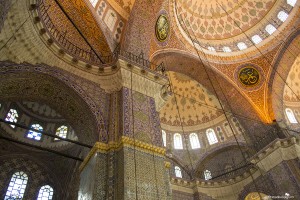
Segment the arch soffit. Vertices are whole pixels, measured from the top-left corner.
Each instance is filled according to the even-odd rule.
[[[211,84],[202,81],[208,79],[206,74],[202,72],[202,76],[199,76],[200,74],[196,72],[194,68],[195,66],[205,68],[203,67],[208,67],[210,73],[212,69],[215,73],[216,73],[221,76],[232,84],[231,80],[227,77],[221,72],[217,70],[214,66],[210,66],[206,64],[208,63],[203,61],[203,65],[197,56],[192,54],[185,51],[174,49],[166,49],[159,51],[152,55],[151,58],[151,62],[159,64],[160,62],[164,62],[167,71],[171,71],[178,72],[190,77],[206,87],[210,90],[212,91]],[[180,66],[184,66],[185,67],[177,67],[173,64],[176,63],[176,65],[180,65],[181,62],[186,62]],[[202,70],[198,70],[196,71],[200,71]]]
[[[203,161],[204,161],[210,157],[212,157],[217,154],[225,150],[229,150],[231,149],[238,148],[238,146],[236,142],[231,142],[229,143],[223,144],[219,146],[218,146],[211,150],[205,153],[200,160],[199,159],[195,165],[195,170],[197,170],[199,168]],[[247,148],[247,144],[244,142],[239,142],[239,143],[241,146],[241,148]]]
[[[281,46],[281,49],[278,54],[274,60],[273,65],[274,66],[270,76],[270,79],[268,87],[269,87],[270,96],[272,96],[271,101],[276,120],[284,119],[283,108],[283,94],[285,86],[285,82],[281,80],[287,81],[286,80],[295,60],[299,57],[300,53],[300,48],[296,48],[299,46],[300,42],[300,29],[298,29],[291,35],[290,36],[285,44]]]
[[[96,105],[77,83],[73,82],[63,71],[59,70],[50,69],[50,67],[42,64],[35,66],[26,63],[24,64],[17,64],[10,62],[0,62],[1,69],[0,72],[0,87],[1,99],[7,101],[20,101],[24,100],[31,101],[44,102],[48,104],[60,113],[61,113],[74,129],[79,140],[80,141],[91,144],[99,140],[99,132],[101,137],[100,140],[106,140],[106,131],[101,111],[98,110]]]
[[[162,62],[167,63],[166,70],[168,71],[172,71],[181,73],[190,77],[201,84],[205,87],[210,91],[213,91],[213,89],[206,74],[201,72],[201,70],[194,70],[194,66],[184,65],[184,67],[177,67],[171,64],[175,62],[177,66],[185,57],[190,63],[197,64],[197,67],[201,65],[200,62],[196,56],[184,51],[172,49],[168,50],[163,50],[152,55],[151,62],[156,63]],[[247,101],[247,104],[250,104],[253,110],[255,110],[256,115],[264,119],[265,114],[263,112],[248,95],[239,88],[235,82],[220,71],[219,71],[214,67],[209,67],[208,72],[210,74],[214,73],[216,74],[212,77],[212,81],[217,78],[221,78],[219,85],[223,82],[230,84],[241,96],[240,100],[242,99]],[[165,57],[172,57],[172,62],[168,63],[170,60]],[[203,64],[201,67],[205,70]]]

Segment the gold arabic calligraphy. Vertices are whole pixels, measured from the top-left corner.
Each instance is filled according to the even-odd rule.
[[[156,30],[156,36],[159,41],[163,41],[167,39],[169,32],[169,24],[166,16],[164,15],[160,15],[156,23],[155,32]]]
[[[239,74],[239,78],[241,83],[246,86],[253,86],[257,84],[259,80],[259,73],[255,68],[251,67],[245,67],[241,69]]]

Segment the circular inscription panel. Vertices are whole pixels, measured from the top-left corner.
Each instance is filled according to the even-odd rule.
[[[169,33],[169,22],[167,16],[162,14],[162,15],[159,16],[156,22],[155,30],[156,38],[161,42],[165,41],[168,37]]]
[[[252,66],[251,65],[247,65],[245,66],[239,70],[238,78],[240,82],[243,85],[247,87],[252,87],[257,85],[260,81],[260,74],[258,70]]]

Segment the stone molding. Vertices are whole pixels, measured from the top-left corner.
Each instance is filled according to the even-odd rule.
[[[118,77],[122,82],[120,87],[125,87],[133,90],[155,99],[156,110],[159,111],[165,104],[165,103],[171,95],[167,90],[166,92],[166,86],[169,82],[167,77],[162,75],[159,73],[148,68],[144,68],[131,64],[124,60],[119,59],[117,63],[118,68],[120,68],[119,75],[122,77]]]
[[[95,144],[81,165],[80,164],[79,170],[82,171],[92,157],[94,155],[99,152],[100,153],[108,153],[113,151],[117,151],[124,147],[130,148],[133,149],[150,154],[153,154],[157,156],[164,157],[166,153],[166,149],[147,143],[124,136],[122,136],[121,140],[118,142],[109,142],[108,144],[100,142],[96,142]]]

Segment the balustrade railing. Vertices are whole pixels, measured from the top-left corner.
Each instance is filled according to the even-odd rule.
[[[98,57],[92,50],[92,49],[87,50],[79,47],[70,41],[66,38],[66,32],[62,33],[57,29],[48,13],[48,8],[49,10],[51,5],[46,5],[44,1],[45,0],[40,0],[38,6],[39,17],[40,17],[43,24],[51,36],[51,38],[59,44],[61,48],[71,55],[77,58],[79,58],[89,63],[93,64],[98,65],[102,64],[101,60]],[[111,59],[111,56],[105,56],[100,58],[103,60],[108,61],[112,60]]]
[[[116,48],[110,55],[104,55],[98,56],[91,48],[87,50],[80,47],[72,43],[66,36],[67,32],[62,33],[55,25],[51,19],[50,15],[49,15],[48,11],[51,5],[46,5],[44,0],[40,0],[38,6],[38,10],[39,16],[44,26],[47,30],[51,38],[59,44],[62,49],[68,53],[76,58],[84,61],[90,64],[95,65],[100,67],[113,65],[119,58],[121,58],[132,64],[136,65],[140,67],[148,69],[159,72],[160,74],[164,74],[165,69],[163,64],[157,65],[151,62],[140,55],[136,55],[130,52],[121,49],[119,45]]]

